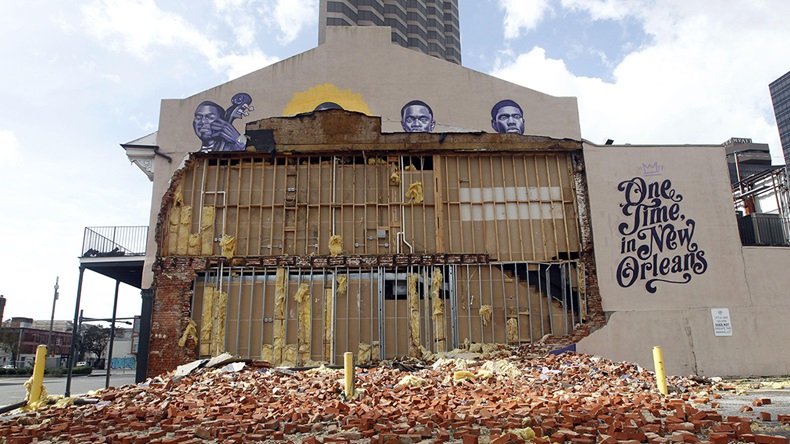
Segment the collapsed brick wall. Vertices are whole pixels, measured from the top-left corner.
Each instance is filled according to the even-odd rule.
[[[194,158],[190,157],[184,167],[175,172],[171,179],[169,188],[163,197],[156,227],[157,257],[154,267],[154,299],[150,341],[148,375],[150,376],[175,369],[177,366],[197,359],[197,337],[188,336],[183,346],[178,345],[191,320],[194,282],[198,275],[208,269],[211,258],[204,256],[182,256],[162,257],[166,250],[162,245],[168,226],[168,215],[173,205],[177,205],[177,190],[187,171],[194,166]],[[579,151],[573,154],[573,181],[576,188],[581,247],[580,260],[584,267],[584,279],[587,319],[568,335],[552,338],[549,342],[557,347],[573,344],[606,324],[606,320],[598,287],[592,240],[592,230],[589,218],[589,206],[583,154]]]
[[[150,342],[148,375],[153,376],[173,369],[180,365],[197,359],[196,349],[197,340],[189,335],[184,346],[179,348],[178,342],[189,325],[193,292],[193,285],[198,273],[206,268],[206,259],[199,257],[168,257],[158,261],[154,268],[155,277],[154,282],[155,289]]]

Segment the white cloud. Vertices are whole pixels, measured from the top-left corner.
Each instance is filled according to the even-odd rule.
[[[548,0],[531,0],[527,1],[519,0],[499,0],[499,8],[505,10],[504,27],[504,35],[506,39],[511,39],[518,38],[521,34],[522,29],[526,31],[534,29],[541,21],[546,13],[550,11]]]
[[[304,26],[308,24],[317,22],[318,16],[318,11],[317,2],[309,1],[296,2],[292,0],[277,0],[273,11],[275,19],[281,32],[280,43],[289,43],[296,39]]]
[[[237,77],[275,62],[277,58],[268,56],[258,49],[246,48],[243,53],[226,52],[224,38],[215,38],[208,32],[212,29],[200,29],[190,23],[180,15],[162,10],[151,0],[97,0],[82,7],[86,32],[105,45],[117,51],[127,51],[139,59],[148,60],[159,50],[169,50],[181,48],[188,48],[205,58],[209,66],[217,72],[224,72],[229,79]],[[233,31],[248,35],[242,43],[250,46],[254,41],[253,26],[247,22],[246,26],[232,27]],[[227,3],[222,3],[221,8],[229,7]],[[239,44],[238,39],[234,39],[233,44]]]
[[[553,95],[578,97],[583,137],[596,142],[612,137],[618,143],[720,143],[731,137],[752,137],[755,141],[770,143],[775,159],[780,148],[767,85],[788,70],[790,30],[781,18],[790,16],[790,2],[771,2],[772,9],[764,2],[744,4],[733,2],[668,0],[660,2],[631,2],[563,0],[563,5],[587,10],[594,18],[633,17],[642,23],[646,32],[653,37],[653,42],[628,54],[614,69],[611,84],[596,78],[577,77],[570,73],[562,60],[546,58],[545,51],[537,47],[497,66],[493,74],[522,85]]]
[[[20,144],[13,132],[9,130],[0,130],[0,166],[4,166],[6,165],[13,166],[18,165],[21,160]]]

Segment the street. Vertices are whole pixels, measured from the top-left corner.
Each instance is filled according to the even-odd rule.
[[[26,394],[26,390],[23,385],[28,379],[28,377],[8,377],[6,378],[0,378],[0,407],[24,401]],[[86,393],[90,391],[100,389],[105,387],[106,377],[104,372],[84,376],[72,376],[71,391],[72,396]],[[48,394],[53,395],[64,395],[66,386],[66,377],[46,377],[43,382]],[[128,370],[116,370],[111,375],[110,385],[117,387],[135,383],[135,371],[126,369]]]

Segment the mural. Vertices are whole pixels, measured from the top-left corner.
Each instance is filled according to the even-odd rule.
[[[361,94],[355,93],[350,90],[341,90],[334,85],[329,83],[314,86],[305,91],[297,92],[292,95],[290,100],[283,110],[282,115],[287,116],[331,109],[343,109],[348,111],[359,112],[367,115],[371,115],[368,105],[363,99]]]
[[[126,357],[124,358],[112,358],[111,363],[111,369],[132,369],[136,368],[136,357]]]
[[[196,135],[201,141],[200,151],[206,152],[221,151],[244,151],[246,140],[232,124],[235,119],[246,117],[255,109],[251,106],[252,98],[248,93],[238,93],[231,98],[231,106],[227,111],[219,105],[211,101],[203,101],[197,107],[194,114],[193,127]]]
[[[506,99],[498,102],[491,108],[491,124],[493,129],[499,133],[507,133],[524,134],[524,121],[522,108],[513,100]]]
[[[706,272],[708,265],[704,252],[694,240],[696,222],[681,211],[682,195],[676,191],[669,179],[650,179],[655,181],[649,183],[643,178],[638,176],[618,183],[617,189],[622,193],[623,201],[618,205],[625,220],[618,225],[617,230],[621,236],[620,245],[620,252],[622,256],[616,271],[616,281],[624,289],[643,282],[648,293],[656,293],[658,282],[682,284],[690,282],[693,274],[700,275]],[[660,176],[659,172],[662,168],[656,163],[644,167],[644,175],[649,177]]]
[[[404,105],[401,109],[401,124],[405,132],[430,132],[434,129],[435,123],[433,112],[429,105],[422,101],[418,100],[412,100]]]

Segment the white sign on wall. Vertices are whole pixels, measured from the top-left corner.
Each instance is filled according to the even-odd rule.
[[[732,336],[732,326],[729,312],[728,308],[712,308],[711,311],[715,336]]]

